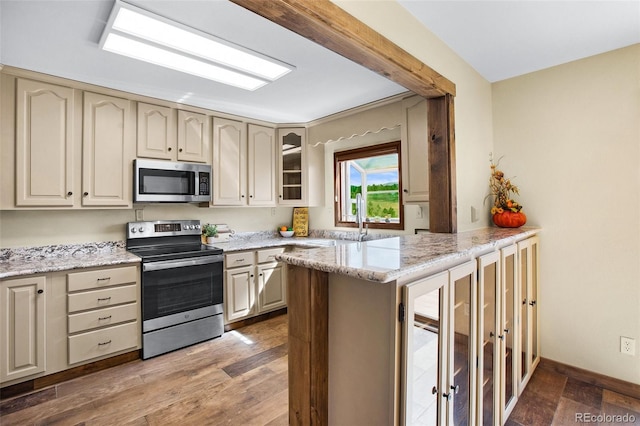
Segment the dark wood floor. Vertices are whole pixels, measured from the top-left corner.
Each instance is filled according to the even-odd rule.
[[[288,417],[287,356],[287,316],[283,315],[227,333],[220,338],[145,361],[138,360],[66,382],[28,394],[0,401],[0,422],[1,426],[18,425],[249,425],[286,425]],[[635,424],[640,425],[640,400],[634,399],[571,379],[556,373],[538,367],[507,423],[511,426],[575,425],[575,413],[619,415],[629,414],[635,416]]]

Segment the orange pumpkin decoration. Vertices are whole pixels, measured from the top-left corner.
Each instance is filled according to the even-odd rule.
[[[501,213],[495,213],[492,218],[495,225],[499,227],[508,228],[516,228],[521,226],[526,223],[526,215],[521,211],[516,213],[506,210]]]

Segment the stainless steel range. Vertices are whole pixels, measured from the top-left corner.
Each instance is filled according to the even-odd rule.
[[[200,221],[185,220],[177,221],[132,222],[127,224],[127,250],[141,257],[142,261],[141,293],[142,299],[142,358],[145,359],[223,335],[223,258],[222,249],[201,244],[201,230]]]

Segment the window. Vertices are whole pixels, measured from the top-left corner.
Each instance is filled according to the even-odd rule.
[[[400,141],[334,153],[335,193],[335,225],[343,227],[357,227],[356,218],[356,197],[359,192],[363,199],[363,220],[370,228],[387,229],[404,229],[402,199]]]

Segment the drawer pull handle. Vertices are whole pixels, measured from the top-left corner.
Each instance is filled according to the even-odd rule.
[[[104,298],[98,298],[97,301],[99,302],[104,301],[108,301],[112,298],[111,297],[108,297]]]
[[[99,282],[104,281],[108,281],[112,278],[110,277],[105,277],[101,278],[98,278],[97,281]]]
[[[236,259],[235,262],[242,262],[246,260],[243,258],[241,259]]]
[[[106,342],[102,342],[98,343],[98,346],[102,346],[107,345],[111,343],[111,340],[110,340]]]
[[[98,320],[100,321],[107,320],[112,318],[112,315],[110,315],[106,317],[99,317]]]

